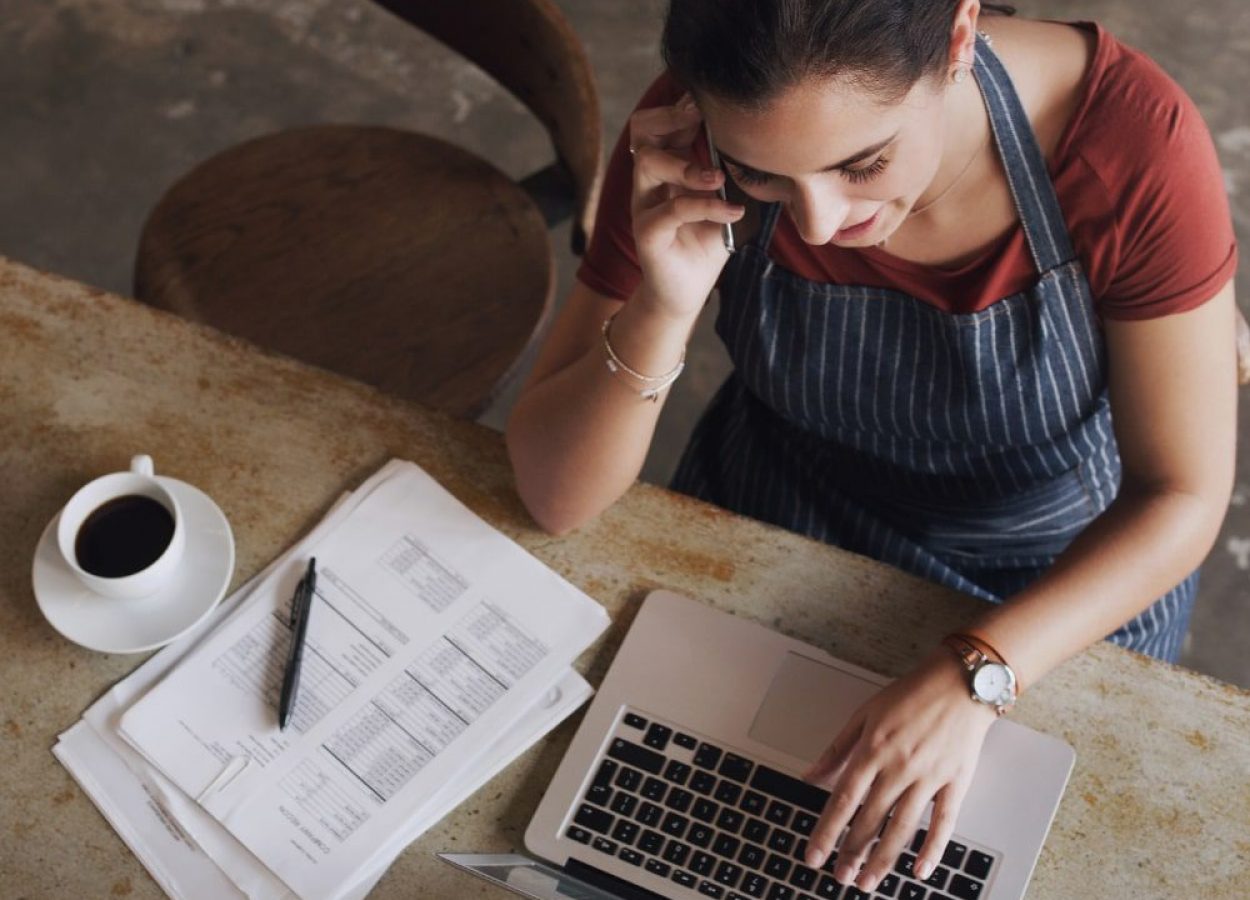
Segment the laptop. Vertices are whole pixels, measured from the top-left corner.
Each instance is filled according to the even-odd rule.
[[[1002,717],[988,731],[974,779],[939,867],[925,882],[915,877],[912,864],[926,832],[923,827],[873,894],[867,894],[832,878],[836,854],[818,871],[804,862],[805,844],[829,794],[797,777],[826,748],[855,710],[890,680],[834,658],[818,648],[662,589],[647,596],[524,835],[528,854],[439,854],[445,861],[526,897],[631,900],[718,898],[724,900],[1012,900],[1023,897],[1075,761],[1074,750],[1066,743]]]

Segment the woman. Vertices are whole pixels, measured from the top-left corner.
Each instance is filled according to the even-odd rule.
[[[1198,566],[1215,539],[1231,491],[1235,436],[1234,244],[1222,178],[1207,131],[1193,105],[1157,66],[1098,27],[985,16],[976,0],[673,0],[663,38],[666,71],[639,105],[611,160],[596,232],[575,288],[514,411],[506,435],[521,495],[538,522],[555,533],[575,527],[611,504],[638,475],[665,390],[676,377],[693,324],[719,278],[719,329],[736,367],[701,421],[678,469],[675,488],[887,562],[995,603],[859,711],[807,776],[831,789],[831,800],[809,843],[808,862],[822,864],[845,826],[834,877],[870,891],[889,870],[932,800],[932,823],[915,865],[922,878],[940,861],[989,725],[1014,700],[1011,679],[1027,686],[1099,638],[1175,661],[1193,603]],[[723,201],[726,173],[705,163],[705,125],[744,204]],[[969,664],[1004,678],[994,694],[969,688]],[[741,246],[731,258],[722,242],[722,226],[733,223]]]

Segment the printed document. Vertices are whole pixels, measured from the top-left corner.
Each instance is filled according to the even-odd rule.
[[[365,878],[381,847],[390,847],[420,810],[475,765],[498,764],[497,743],[536,708],[608,622],[603,609],[477,517],[413,464],[391,463],[388,474],[333,528],[320,531],[258,583],[242,606],[121,717],[118,734],[177,789],[195,800],[261,863],[301,897],[336,897]],[[288,606],[308,556],[317,557],[318,579],[294,720],[285,732],[277,728],[276,707],[290,635]]]

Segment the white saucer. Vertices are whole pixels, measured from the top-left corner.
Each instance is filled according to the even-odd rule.
[[[45,618],[61,635],[86,648],[107,653],[135,653],[150,650],[174,641],[203,620],[222,599],[233,574],[235,554],[234,541],[228,521],[214,501],[197,488],[173,478],[158,476],[157,480],[175,496],[185,519],[187,539],[182,562],[169,584],[153,595],[135,600],[121,600],[103,597],[86,588],[66,564],[57,544],[56,527],[60,515],[54,517],[41,536],[34,559],[32,577],[35,596]]]

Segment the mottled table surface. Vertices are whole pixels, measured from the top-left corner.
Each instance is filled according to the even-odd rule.
[[[235,585],[253,574],[318,519],[340,492],[354,487],[392,456],[415,460],[473,510],[607,607],[614,624],[578,665],[597,684],[644,594],[663,585],[824,647],[837,656],[891,676],[900,674],[978,603],[876,563],[642,484],[593,524],[558,539],[536,530],[516,498],[500,435],[474,425],[447,419],[132,302],[0,259],[0,745],[0,896],[24,898],[157,897],[161,891],[49,752],[55,738],[104,690],[143,659],[90,652],[64,640],[41,618],[31,589],[30,565],[40,531],[81,482],[123,467],[137,451],[152,454],[160,472],[194,483],[217,500],[233,525],[238,551]],[[1016,720],[1063,737],[1077,749],[1076,767],[1034,876],[1030,897],[1245,897],[1250,866],[1250,694],[1189,671],[1100,644],[1056,670],[1021,699]],[[577,716],[519,759],[403,854],[374,892],[379,897],[461,897],[498,893],[433,859],[434,850],[506,851],[520,848],[521,834],[574,729]]]

